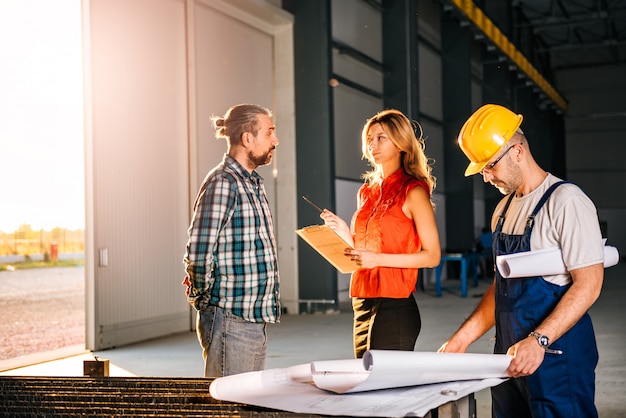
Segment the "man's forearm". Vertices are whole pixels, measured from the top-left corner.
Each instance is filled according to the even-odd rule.
[[[604,268],[602,264],[594,265],[571,271],[573,283],[547,318],[537,327],[536,331],[547,336],[553,342],[570,330],[591,307],[600,295],[603,281],[604,272]]]

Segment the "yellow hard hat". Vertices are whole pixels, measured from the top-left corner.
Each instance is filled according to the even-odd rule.
[[[465,172],[465,176],[469,176],[480,172],[489,162],[503,147],[512,137],[521,124],[523,116],[515,113],[502,106],[493,104],[488,104],[481,107],[472,114],[462,127],[458,136],[458,142],[461,149],[468,158],[470,162]]]

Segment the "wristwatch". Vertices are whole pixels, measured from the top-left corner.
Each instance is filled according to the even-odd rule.
[[[528,335],[535,338],[540,346],[545,350],[549,347],[550,343],[549,338],[546,336],[541,334],[534,331],[533,331]]]

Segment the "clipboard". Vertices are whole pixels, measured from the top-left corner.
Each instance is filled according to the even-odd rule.
[[[345,255],[344,249],[352,246],[347,243],[336,233],[332,229],[326,225],[312,225],[295,231],[297,235],[301,237],[306,242],[332,265],[342,274],[351,273],[359,268],[355,261]]]

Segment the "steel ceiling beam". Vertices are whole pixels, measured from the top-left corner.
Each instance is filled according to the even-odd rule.
[[[508,38],[488,16],[471,0],[447,0],[448,3],[454,6],[461,15],[472,23],[476,29],[480,31],[493,45],[506,55],[511,62],[543,91],[561,110],[565,112],[567,108],[567,102],[560,94],[530,62],[526,57]]]

